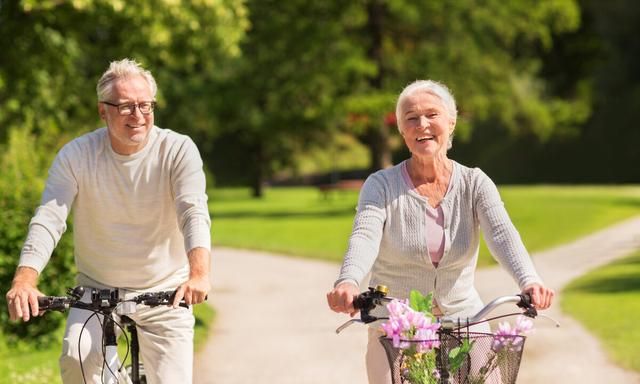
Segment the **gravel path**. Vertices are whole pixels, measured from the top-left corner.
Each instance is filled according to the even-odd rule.
[[[258,252],[216,248],[214,252],[213,285],[210,302],[218,312],[211,337],[204,349],[196,358],[194,384],[247,384],[254,383],[277,384],[367,384],[363,355],[366,343],[366,327],[355,325],[336,336],[334,329],[348,318],[344,315],[333,314],[326,305],[325,294],[336,277],[339,266],[333,263],[304,260]],[[561,313],[558,304],[544,312],[561,323],[560,329],[544,318],[536,319],[536,332],[528,338],[518,384],[594,384],[598,383],[625,384],[640,383],[640,375],[619,368],[609,362],[602,352],[598,341],[592,337],[575,321]],[[568,282],[590,270],[640,248],[640,216],[569,244],[533,255],[536,266],[548,285],[558,291]],[[518,291],[512,280],[498,267],[478,271],[476,279],[484,300]]]

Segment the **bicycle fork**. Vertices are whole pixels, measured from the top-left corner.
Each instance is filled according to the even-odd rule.
[[[131,378],[132,384],[141,384],[140,372],[139,351],[139,344],[137,331],[135,323],[133,321],[129,320],[130,321],[127,326],[130,335],[131,361]]]
[[[107,369],[102,370],[102,383],[129,384],[140,384],[139,380],[132,383],[128,375],[120,371],[120,359],[118,356],[118,341],[115,330],[116,324],[111,312],[104,315],[104,320],[102,323],[102,328],[105,364],[107,364]]]

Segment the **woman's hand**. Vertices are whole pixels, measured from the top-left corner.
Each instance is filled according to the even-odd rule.
[[[354,309],[353,304],[354,297],[356,297],[360,292],[358,287],[353,282],[342,282],[336,286],[333,290],[327,293],[327,301],[329,306],[334,312],[343,313],[347,313],[353,316],[359,311]]]
[[[554,290],[547,288],[540,284],[533,284],[528,286],[523,289],[523,293],[529,293],[532,298],[532,303],[536,309],[544,310],[550,307],[554,298],[555,294]]]

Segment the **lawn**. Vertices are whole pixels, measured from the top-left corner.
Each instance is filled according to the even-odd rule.
[[[217,189],[210,192],[210,205],[213,221],[212,233],[214,245],[263,250],[306,257],[340,261],[346,248],[357,201],[357,193],[350,191],[334,192],[325,197],[314,188],[268,188],[262,200],[252,199],[247,189]],[[640,213],[640,186],[501,186],[500,191],[506,206],[529,251],[537,251],[567,242],[634,215]],[[493,261],[483,243],[481,250],[480,265],[490,265]]]
[[[580,321],[586,328],[599,337],[607,353],[623,367],[640,372],[640,354],[637,349],[640,344],[640,331],[638,325],[638,319],[640,315],[640,251],[633,255],[591,272],[573,281],[560,295],[562,309]]]
[[[310,188],[271,188],[266,190],[265,197],[260,200],[251,198],[248,189],[215,189],[210,194],[210,209],[212,213],[212,235],[214,247],[218,245],[242,248],[263,250],[306,257],[317,258],[337,261],[341,259],[351,227],[357,198],[357,191],[336,191],[324,196],[317,190]]]

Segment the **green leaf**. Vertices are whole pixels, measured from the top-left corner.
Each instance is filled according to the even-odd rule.
[[[412,290],[410,293],[409,302],[411,308],[415,310],[423,313],[433,318],[431,311],[432,307],[433,295],[434,294],[430,293],[425,296],[420,292],[416,290]]]
[[[469,354],[473,344],[469,339],[465,339],[460,346],[452,349],[449,353],[449,366],[452,373],[455,373],[462,365]]]

